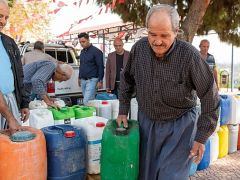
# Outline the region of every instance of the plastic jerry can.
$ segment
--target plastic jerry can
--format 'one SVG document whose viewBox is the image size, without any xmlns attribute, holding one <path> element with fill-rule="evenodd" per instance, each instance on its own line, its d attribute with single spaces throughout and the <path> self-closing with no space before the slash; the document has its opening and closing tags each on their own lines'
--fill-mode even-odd
<svg viewBox="0 0 240 180">
<path fill-rule="evenodd" d="M 214 133 L 210 136 L 209 140 L 210 138 L 210 164 L 216 160 L 217 160 L 219 153 L 219 138 L 218 133 Z"/>
<path fill-rule="evenodd" d="M 109 120 L 104 130 L 102 138 L 101 166 L 101 180 L 135 180 L 138 178 L 139 166 L 139 127 L 138 122 L 133 120 L 129 120 L 128 123 L 129 127 L 126 129 L 121 127 L 117 127 L 116 120 Z"/>
<path fill-rule="evenodd" d="M 0 131 L 0 179 L 3 180 L 47 180 L 47 160 L 46 145 L 45 138 L 41 130 L 36 129 L 31 127 L 23 127 L 26 129 L 23 131 L 18 131 L 10 136 L 10 130 L 4 130 Z"/>
<path fill-rule="evenodd" d="M 221 125 L 219 132 L 218 130 L 219 142 L 219 154 L 218 158 L 220 158 L 225 157 L 228 153 L 228 147 L 229 133 L 227 125 L 223 125 L 222 127 Z"/>
<path fill-rule="evenodd" d="M 99 112 L 98 116 L 103 117 L 107 119 L 112 119 L 112 109 L 111 104 L 107 101 L 102 101 L 100 105 L 99 106 Z"/>
<path fill-rule="evenodd" d="M 63 125 L 58 125 L 46 127 L 42 129 L 44 133 L 46 139 L 47 147 L 47 153 L 48 161 L 47 159 L 48 167 L 48 180 L 85 180 L 86 176 L 86 167 L 87 161 L 86 157 L 87 149 L 87 141 L 86 136 L 82 128 L 78 128 L 70 125 L 65 125 L 61 124 Z"/>
<path fill-rule="evenodd" d="M 32 109 L 34 110 L 30 110 L 29 120 L 29 124 L 30 126 L 35 128 L 40 129 L 44 127 L 50 126 L 54 125 L 54 121 L 53 117 L 52 112 L 47 109 Z"/>
<path fill-rule="evenodd" d="M 117 96 L 115 94 L 107 93 L 100 93 L 96 95 L 96 99 L 99 100 L 112 100 L 117 99 Z"/>
<path fill-rule="evenodd" d="M 221 97 L 220 101 L 221 111 L 220 120 L 220 124 L 221 126 L 228 123 L 230 121 L 231 115 L 231 96 L 229 95 L 220 95 L 220 99 Z"/>
<path fill-rule="evenodd" d="M 64 107 L 59 109 L 50 108 L 49 110 L 53 112 L 52 113 L 54 118 L 54 123 L 55 125 L 64 124 L 72 124 L 72 121 L 75 120 L 75 116 L 73 108 L 68 107 Z"/>
<path fill-rule="evenodd" d="M 94 116 L 96 116 L 96 109 L 95 107 L 85 106 L 75 106 L 73 107 L 75 115 L 75 120 L 77 119 L 89 117 Z"/>
<path fill-rule="evenodd" d="M 192 162 L 189 173 L 189 176 L 193 176 L 197 170 L 197 166 L 199 166 L 197 164 Z"/>
<path fill-rule="evenodd" d="M 231 98 L 231 110 L 232 108 L 230 120 L 228 123 L 229 124 L 239 124 L 240 122 L 240 95 L 232 95 Z"/>
<path fill-rule="evenodd" d="M 229 148 L 228 149 L 228 153 L 232 153 L 237 151 L 238 137 L 239 125 L 237 124 L 233 125 L 228 125 L 229 133 L 229 139 L 228 144 Z"/>
<path fill-rule="evenodd" d="M 205 149 L 202 160 L 200 162 L 198 165 L 197 170 L 203 170 L 209 167 L 210 161 L 210 141 L 209 138 L 205 144 Z"/>
<path fill-rule="evenodd" d="M 88 101 L 87 106 L 94 107 L 96 108 L 96 115 L 99 116 L 99 106 L 101 105 L 102 101 L 103 100 L 95 100 L 97 99 Z"/>
<path fill-rule="evenodd" d="M 117 119 L 119 111 L 119 100 L 117 99 L 113 100 L 109 100 L 107 101 L 111 104 L 112 110 L 112 115 L 111 119 Z"/>
<path fill-rule="evenodd" d="M 101 117 L 96 116 L 92 116 L 92 117 L 83 118 L 78 120 L 79 121 L 73 121 L 75 122 L 75 126 L 83 128 L 84 131 L 87 137 L 88 143 L 88 152 L 87 157 L 88 163 L 88 174 L 99 174 L 100 172 L 100 161 L 101 147 L 102 135 L 104 128 L 107 123 L 108 119 Z"/>
</svg>

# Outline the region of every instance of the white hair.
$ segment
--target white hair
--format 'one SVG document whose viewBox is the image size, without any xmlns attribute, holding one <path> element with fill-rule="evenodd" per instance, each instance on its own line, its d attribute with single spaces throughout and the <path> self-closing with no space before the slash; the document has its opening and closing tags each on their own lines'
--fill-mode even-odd
<svg viewBox="0 0 240 180">
<path fill-rule="evenodd" d="M 65 64 L 58 64 L 58 66 L 63 73 L 64 71 L 64 73 L 68 79 L 70 79 L 74 71 L 71 65 Z"/>
<path fill-rule="evenodd" d="M 8 1 L 6 0 L 0 0 L 0 4 L 4 4 L 4 5 L 8 6 Z"/>
<path fill-rule="evenodd" d="M 163 11 L 167 12 L 167 13 L 171 20 L 172 28 L 175 31 L 179 26 L 179 22 L 180 18 L 178 13 L 176 9 L 173 7 L 167 4 L 157 4 L 150 8 L 147 14 L 146 19 L 146 25 L 147 29 L 148 27 L 149 20 L 153 13 L 154 14 L 156 12 Z"/>
</svg>

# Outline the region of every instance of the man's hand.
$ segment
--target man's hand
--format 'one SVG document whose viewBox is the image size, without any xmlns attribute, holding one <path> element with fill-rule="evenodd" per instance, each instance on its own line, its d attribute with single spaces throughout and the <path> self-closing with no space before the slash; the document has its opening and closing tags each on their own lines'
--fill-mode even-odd
<svg viewBox="0 0 240 180">
<path fill-rule="evenodd" d="M 123 123 L 125 128 L 129 128 L 128 127 L 127 115 L 118 115 L 116 122 L 117 122 L 119 128 L 121 125 L 121 123 Z"/>
<path fill-rule="evenodd" d="M 15 118 L 11 118 L 13 119 L 8 119 L 8 126 L 10 131 L 16 131 L 21 130 L 21 126 L 17 121 Z"/>
<path fill-rule="evenodd" d="M 55 109 L 60 109 L 60 107 L 52 101 L 48 101 L 50 102 L 46 103 L 47 105 Z"/>
<path fill-rule="evenodd" d="M 98 82 L 97 84 L 97 88 L 100 89 L 104 88 L 103 87 L 103 83 L 102 82 Z"/>
<path fill-rule="evenodd" d="M 29 115 L 30 113 L 28 108 L 25 108 L 21 109 L 21 119 L 24 123 L 29 117 Z"/>
<path fill-rule="evenodd" d="M 82 80 L 78 79 L 78 86 L 81 87 L 81 81 Z"/>
<path fill-rule="evenodd" d="M 106 88 L 106 91 L 107 93 L 111 93 L 111 89 L 110 88 Z"/>
<path fill-rule="evenodd" d="M 190 152 L 189 158 L 194 158 L 193 161 L 194 163 L 199 164 L 201 160 L 203 157 L 203 156 L 205 149 L 205 145 L 195 141 L 194 142 L 193 146 Z"/>
<path fill-rule="evenodd" d="M 52 98 L 47 95 L 44 95 L 41 97 L 47 105 L 56 109 L 57 109 L 61 108 L 56 104 L 54 103 L 55 99 Z"/>
</svg>

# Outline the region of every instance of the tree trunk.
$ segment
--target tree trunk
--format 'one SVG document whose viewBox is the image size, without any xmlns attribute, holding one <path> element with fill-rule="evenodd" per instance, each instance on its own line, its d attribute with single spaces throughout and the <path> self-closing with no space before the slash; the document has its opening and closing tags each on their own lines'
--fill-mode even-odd
<svg viewBox="0 0 240 180">
<path fill-rule="evenodd" d="M 194 36 L 198 29 L 199 25 L 203 24 L 202 23 L 203 18 L 210 3 L 210 0 L 193 0 L 192 4 L 187 15 L 182 24 L 181 28 L 183 31 L 183 37 L 179 37 L 191 43 L 194 37 Z"/>
</svg>

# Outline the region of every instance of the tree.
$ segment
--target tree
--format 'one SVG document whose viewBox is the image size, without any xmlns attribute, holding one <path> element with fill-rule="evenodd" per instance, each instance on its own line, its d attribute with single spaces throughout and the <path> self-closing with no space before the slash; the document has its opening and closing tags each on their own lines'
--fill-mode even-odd
<svg viewBox="0 0 240 180">
<path fill-rule="evenodd" d="M 10 7 L 10 14 L 7 27 L 3 30 L 17 41 L 27 40 L 30 36 L 31 34 L 31 38 L 40 39 L 45 39 L 46 33 L 47 33 L 46 29 L 48 28 L 49 21 L 50 21 L 48 13 L 48 2 L 45 1 L 33 0 L 29 2 L 21 1 L 22 0 L 15 1 L 17 0 L 10 0 L 12 1 L 8 3 L 12 3 L 12 7 Z"/>
<path fill-rule="evenodd" d="M 240 0 L 180 0 L 115 0 L 97 0 L 98 5 L 104 4 L 106 5 L 110 3 L 112 5 L 113 9 L 113 12 L 119 14 L 124 22 L 133 22 L 138 25 L 144 26 L 146 14 L 150 6 L 159 3 L 163 3 L 171 5 L 176 7 L 181 17 L 181 22 L 180 20 L 181 27 L 179 27 L 183 30 L 183 34 L 182 38 L 190 42 L 192 42 L 195 34 L 202 35 L 206 35 L 213 29 L 219 36 L 220 40 L 230 43 L 237 46 L 240 46 L 240 27 L 239 29 L 240 21 Z M 113 2 L 117 3 L 113 6 Z"/>
<path fill-rule="evenodd" d="M 9 7 L 12 7 L 15 1 L 16 0 L 8 0 L 8 3 Z"/>
</svg>

